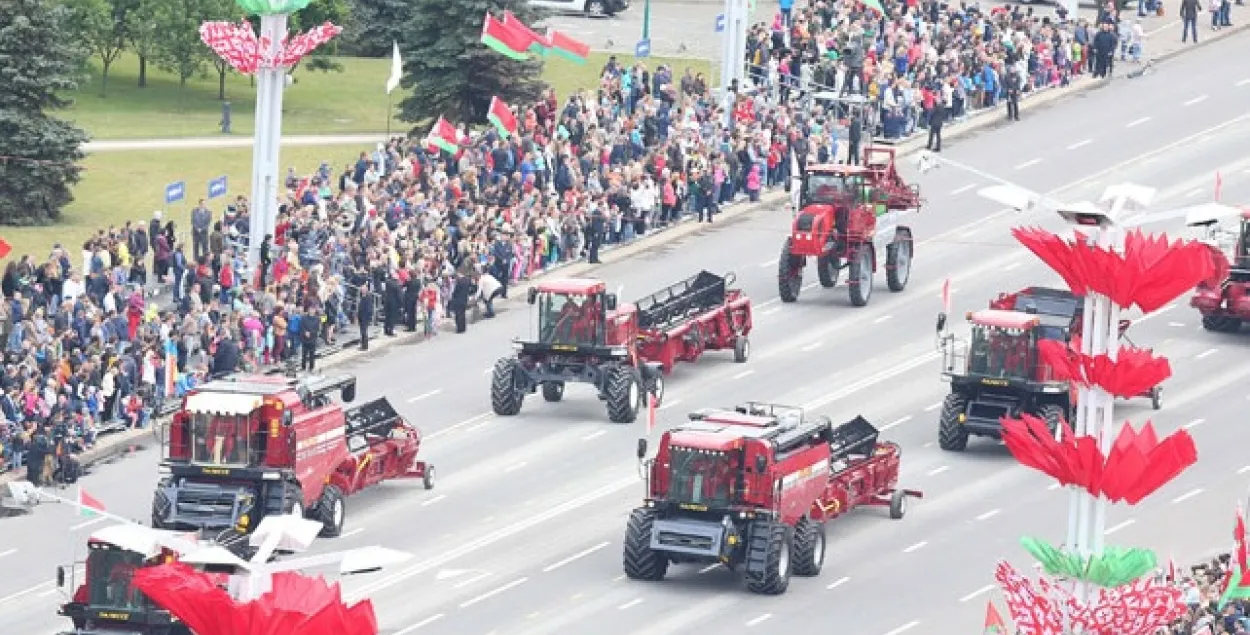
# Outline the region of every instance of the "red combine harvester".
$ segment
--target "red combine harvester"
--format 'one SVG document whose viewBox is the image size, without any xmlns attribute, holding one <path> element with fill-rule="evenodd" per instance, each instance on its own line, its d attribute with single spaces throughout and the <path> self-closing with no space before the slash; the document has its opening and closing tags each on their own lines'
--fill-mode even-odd
<svg viewBox="0 0 1250 635">
<path fill-rule="evenodd" d="M 864 166 L 836 165 L 810 165 L 803 174 L 799 199 L 800 208 L 793 222 L 791 236 L 784 242 L 778 262 L 778 287 L 781 300 L 788 303 L 797 301 L 802 287 L 803 271 L 809 258 L 815 258 L 818 278 L 824 288 L 836 287 L 842 268 L 848 269 L 848 289 L 853 306 L 866 306 L 872 294 L 874 273 L 878 270 L 883 253 L 888 287 L 893 292 L 902 291 L 908 283 L 914 250 L 911 228 L 899 224 L 899 220 L 920 210 L 922 203 L 918 187 L 906 183 L 896 170 L 894 148 L 867 146 L 864 151 Z"/>
<path fill-rule="evenodd" d="M 690 422 L 662 434 L 655 458 L 644 463 L 647 469 L 647 495 L 643 506 L 631 511 L 624 542 L 623 569 L 630 579 L 656 581 L 664 578 L 671 563 L 719 563 L 744 573 L 749 591 L 774 595 L 786 592 L 791 575 L 816 576 L 822 569 L 826 548 L 825 523 L 864 505 L 888 507 L 891 518 L 900 519 L 905 515 L 907 496 L 922 497 L 919 491 L 897 489 L 902 449 L 895 443 L 878 441 L 878 431 L 861 416 L 837 427 L 826 417 L 807 418 L 801 409 L 768 404 L 749 403 L 731 410 L 704 410 L 689 414 Z M 646 439 L 639 439 L 638 458 L 644 462 L 647 451 Z"/>
<path fill-rule="evenodd" d="M 694 362 L 707 351 L 733 350 L 735 363 L 746 362 L 749 356 L 749 336 L 752 326 L 751 302 L 740 290 L 731 288 L 733 274 L 719 276 L 705 271 L 618 309 L 616 294 L 607 293 L 602 280 L 572 279 L 540 283 L 529 290 L 528 301 L 537 308 L 537 339 L 513 341 L 516 354 L 496 361 L 491 382 L 491 406 L 498 416 L 518 415 L 526 395 L 541 389 L 546 402 L 560 402 L 567 383 L 588 383 L 596 387 L 599 398 L 606 403 L 609 419 L 617 423 L 633 423 L 644 404 L 643 395 L 648 392 L 662 400 L 665 375 L 671 373 L 678 362 Z"/>
<path fill-rule="evenodd" d="M 1216 218 L 1203 218 L 1189 222 L 1190 226 L 1207 227 L 1211 233 L 1210 239 L 1227 236 L 1232 244 L 1221 246 L 1218 240 L 1209 240 L 1208 243 L 1216 254 L 1217 262 L 1227 262 L 1228 276 L 1218 288 L 1200 282 L 1190 304 L 1201 313 L 1203 329 L 1216 332 L 1237 333 L 1245 321 L 1250 320 L 1250 210 L 1241 212 L 1239 230 L 1235 232 L 1221 232 L 1216 226 Z"/>
<path fill-rule="evenodd" d="M 345 498 L 381 481 L 399 478 L 422 478 L 426 489 L 434 487 L 434 466 L 417 459 L 422 434 L 397 413 L 385 397 L 346 410 L 329 396 L 337 390 L 345 403 L 354 400 L 356 388 L 354 376 L 288 378 L 280 375 L 260 375 L 208 382 L 189 393 L 170 424 L 161 479 L 153 498 L 152 525 L 158 528 L 219 532 L 219 542 L 236 545 L 247 541 L 224 539 L 229 533 L 248 534 L 267 514 L 298 514 L 323 523 L 323 536 L 338 536 L 345 521 Z"/>
</svg>

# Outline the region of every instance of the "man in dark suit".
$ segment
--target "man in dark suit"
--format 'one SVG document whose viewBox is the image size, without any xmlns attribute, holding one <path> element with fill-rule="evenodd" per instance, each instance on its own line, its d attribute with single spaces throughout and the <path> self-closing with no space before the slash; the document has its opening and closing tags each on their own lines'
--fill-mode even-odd
<svg viewBox="0 0 1250 635">
<path fill-rule="evenodd" d="M 398 280 L 393 276 L 388 276 L 384 286 L 383 302 L 384 306 L 384 334 L 389 337 L 395 337 L 395 327 L 400 319 L 400 313 L 402 294 Z"/>
<path fill-rule="evenodd" d="M 453 312 L 456 329 L 456 333 L 465 333 L 467 329 L 467 319 L 466 312 L 471 298 L 475 290 L 475 285 L 468 272 L 462 271 L 457 277 L 450 297 L 449 308 Z"/>
<path fill-rule="evenodd" d="M 315 367 L 316 351 L 322 324 L 320 315 L 316 308 L 309 306 L 299 320 L 299 327 L 301 358 L 301 370 L 313 372 Z"/>
<path fill-rule="evenodd" d="M 374 299 L 372 291 L 372 286 L 369 281 L 365 280 L 360 287 L 360 296 L 357 311 L 357 319 L 360 330 L 360 350 L 364 351 L 368 351 L 369 335 L 368 330 L 374 318 Z"/>
</svg>

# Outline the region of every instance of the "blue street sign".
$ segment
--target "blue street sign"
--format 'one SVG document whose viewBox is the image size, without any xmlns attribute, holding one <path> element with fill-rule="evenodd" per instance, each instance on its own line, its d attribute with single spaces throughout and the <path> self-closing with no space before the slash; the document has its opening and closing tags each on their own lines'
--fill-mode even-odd
<svg viewBox="0 0 1250 635">
<path fill-rule="evenodd" d="M 651 50 L 651 43 L 649 39 L 643 39 L 638 41 L 635 47 L 635 52 L 634 54 L 636 58 L 642 58 L 649 57 Z"/>
<path fill-rule="evenodd" d="M 166 204 L 171 204 L 175 202 L 183 200 L 185 197 L 185 181 L 179 181 L 168 184 L 165 188 L 165 193 L 164 195 Z"/>
<path fill-rule="evenodd" d="M 208 182 L 208 198 L 211 199 L 223 196 L 227 193 L 227 177 L 223 175 L 223 176 L 213 179 Z"/>
<path fill-rule="evenodd" d="M 726 15 L 723 13 L 721 13 L 716 16 L 714 29 L 716 33 L 721 33 L 725 31 L 726 25 Z"/>
</svg>

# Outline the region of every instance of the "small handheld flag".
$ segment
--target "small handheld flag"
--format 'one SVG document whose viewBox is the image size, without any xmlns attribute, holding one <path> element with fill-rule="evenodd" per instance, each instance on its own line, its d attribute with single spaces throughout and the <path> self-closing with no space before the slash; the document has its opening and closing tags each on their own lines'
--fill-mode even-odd
<svg viewBox="0 0 1250 635">
<path fill-rule="evenodd" d="M 1215 176 L 1214 199 L 1218 203 L 1220 201 L 1222 192 L 1222 177 L 1221 173 L 1217 169 Z"/>
<path fill-rule="evenodd" d="M 950 280 L 948 277 L 943 283 L 941 292 L 941 296 L 943 311 L 945 314 L 949 315 L 951 310 L 951 299 Z"/>
<path fill-rule="evenodd" d="M 983 635 L 1008 635 L 1008 631 L 1002 617 L 998 612 L 992 601 L 987 602 L 987 610 L 983 632 Z"/>
<path fill-rule="evenodd" d="M 78 504 L 80 516 L 95 517 L 97 513 L 106 511 L 105 506 L 99 501 L 86 492 L 84 488 L 80 485 L 78 489 Z"/>
<path fill-rule="evenodd" d="M 392 61 L 390 73 L 386 83 L 386 92 L 389 96 L 400 85 L 402 78 L 402 60 L 397 41 L 393 41 L 393 48 Z"/>
</svg>

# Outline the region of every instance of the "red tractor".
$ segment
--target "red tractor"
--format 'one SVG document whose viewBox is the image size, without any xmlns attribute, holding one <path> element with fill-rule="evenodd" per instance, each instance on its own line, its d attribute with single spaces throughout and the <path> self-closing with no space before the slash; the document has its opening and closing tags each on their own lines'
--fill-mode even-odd
<svg viewBox="0 0 1250 635">
<path fill-rule="evenodd" d="M 824 288 L 836 287 L 842 268 L 848 269 L 848 286 L 851 303 L 855 306 L 866 306 L 872 294 L 874 273 L 878 270 L 883 252 L 888 289 L 901 292 L 908 284 L 914 249 L 911 228 L 898 223 L 903 217 L 919 211 L 922 204 L 918 187 L 906 183 L 896 170 L 894 148 L 868 146 L 864 152 L 864 165 L 809 165 L 803 174 L 799 199 L 800 208 L 793 222 L 791 236 L 785 240 L 778 263 L 778 287 L 781 300 L 787 303 L 796 302 L 802 289 L 803 271 L 809 258 L 815 258 L 818 280 Z"/>
<path fill-rule="evenodd" d="M 422 435 L 382 397 L 348 410 L 329 396 L 337 390 L 345 403 L 354 400 L 356 388 L 354 376 L 288 378 L 280 375 L 259 375 L 212 381 L 189 392 L 170 424 L 161 480 L 153 496 L 152 523 L 155 528 L 216 532 L 227 537 L 250 533 L 266 515 L 295 514 L 323 522 L 322 536 L 340 535 L 345 521 L 345 498 L 375 484 L 394 478 L 420 478 L 427 489 L 434 487 L 434 466 L 417 459 Z M 218 538 L 221 542 L 236 545 L 247 541 Z"/>
<path fill-rule="evenodd" d="M 1217 263 L 1222 263 L 1227 270 L 1226 278 L 1218 288 L 1204 282 L 1199 284 L 1190 304 L 1202 314 L 1202 328 L 1213 332 L 1237 333 L 1244 322 L 1250 319 L 1250 211 L 1242 211 L 1240 215 L 1240 229 L 1233 235 L 1228 251 L 1215 244 L 1211 245 Z M 1207 225 L 1214 236 L 1220 232 L 1215 226 L 1215 219 L 1205 219 L 1199 222 L 1191 222 L 1190 226 Z"/>
<path fill-rule="evenodd" d="M 890 518 L 901 519 L 906 511 L 906 497 L 922 497 L 919 491 L 897 489 L 902 449 L 893 442 L 878 442 L 878 431 L 861 416 L 837 427 L 826 417 L 807 417 L 801 409 L 768 404 L 749 403 L 731 410 L 702 410 L 689 415 L 690 422 L 663 433 L 655 458 L 646 461 L 647 439 L 639 439 L 638 454 L 647 472 L 647 494 L 643 505 L 631 511 L 624 541 L 623 565 L 626 576 L 634 580 L 662 581 L 672 563 L 722 564 L 745 575 L 748 591 L 773 595 L 786 592 L 792 575 L 815 576 L 821 572 L 826 550 L 825 523 L 863 505 L 888 507 Z"/>
<path fill-rule="evenodd" d="M 528 302 L 537 308 L 537 338 L 527 341 L 515 340 L 516 355 L 499 359 L 494 367 L 491 385 L 492 408 L 498 416 L 518 415 L 526 396 L 540 389 L 546 402 L 561 402 L 567 382 L 592 384 L 607 407 L 610 421 L 631 424 L 644 406 L 643 395 L 650 392 L 658 400 L 663 398 L 665 376 L 671 373 L 678 362 L 694 362 L 706 351 L 733 350 L 735 362 L 745 363 L 749 356 L 749 336 L 752 326 L 751 302 L 740 290 L 731 288 L 733 275 L 720 276 L 705 271 L 618 309 L 616 295 L 607 292 L 602 280 L 570 279 L 540 283 L 529 290 Z"/>
</svg>

